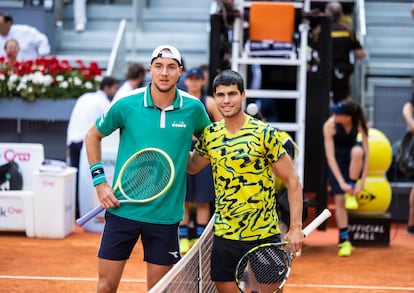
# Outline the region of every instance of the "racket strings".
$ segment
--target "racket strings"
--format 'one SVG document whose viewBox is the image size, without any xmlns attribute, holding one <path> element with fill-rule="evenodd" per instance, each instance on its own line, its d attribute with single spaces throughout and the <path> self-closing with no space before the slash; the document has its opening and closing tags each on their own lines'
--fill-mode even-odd
<svg viewBox="0 0 414 293">
<path fill-rule="evenodd" d="M 125 197 L 135 200 L 143 200 L 158 194 L 162 192 L 169 183 L 172 173 L 171 167 L 169 162 L 162 154 L 155 152 L 144 152 L 132 159 L 124 170 L 122 174 L 120 188 Z"/>
<path fill-rule="evenodd" d="M 262 247 L 247 255 L 240 263 L 237 279 L 242 280 L 250 279 L 254 276 L 255 282 L 262 284 L 273 284 L 280 283 L 284 281 L 289 271 L 289 258 L 284 250 L 276 246 L 269 246 L 267 247 Z"/>
</svg>

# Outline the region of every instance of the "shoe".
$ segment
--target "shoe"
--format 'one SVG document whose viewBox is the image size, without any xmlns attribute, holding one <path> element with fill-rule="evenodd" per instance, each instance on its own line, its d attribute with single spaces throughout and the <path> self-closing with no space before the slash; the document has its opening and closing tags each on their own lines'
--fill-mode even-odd
<svg viewBox="0 0 414 293">
<path fill-rule="evenodd" d="M 183 254 L 187 253 L 190 250 L 191 246 L 190 240 L 187 238 L 181 238 L 179 242 L 180 248 L 180 253 Z"/>
<path fill-rule="evenodd" d="M 199 239 L 200 238 L 194 238 L 190 240 L 190 243 L 191 247 L 195 245 Z"/>
<path fill-rule="evenodd" d="M 339 246 L 337 247 L 341 247 L 340 248 L 338 252 L 338 256 L 345 257 L 350 256 L 353 249 L 353 247 L 350 241 L 346 241 L 337 245 Z"/>
<path fill-rule="evenodd" d="M 85 29 L 85 25 L 81 23 L 77 24 L 75 26 L 75 31 L 79 33 L 84 31 Z"/>
<path fill-rule="evenodd" d="M 353 210 L 358 209 L 359 206 L 357 201 L 356 197 L 351 195 L 347 193 L 345 193 L 345 208 L 349 210 Z"/>
<path fill-rule="evenodd" d="M 406 235 L 411 235 L 409 236 L 413 235 L 414 237 L 414 225 L 410 225 L 412 226 L 407 226 L 406 233 Z"/>
</svg>

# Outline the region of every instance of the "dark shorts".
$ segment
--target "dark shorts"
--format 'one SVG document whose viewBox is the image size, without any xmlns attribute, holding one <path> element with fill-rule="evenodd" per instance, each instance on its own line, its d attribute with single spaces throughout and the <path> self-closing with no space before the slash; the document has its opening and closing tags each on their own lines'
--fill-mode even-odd
<svg viewBox="0 0 414 293">
<path fill-rule="evenodd" d="M 177 263 L 180 259 L 178 236 L 178 223 L 169 225 L 163 224 L 155 224 L 147 223 L 131 220 L 117 216 L 106 211 L 105 216 L 105 225 L 98 254 L 99 258 L 111 260 L 124 260 L 129 259 L 129 257 L 140 236 L 144 251 L 144 261 L 155 264 L 164 265 L 169 265 Z"/>
<path fill-rule="evenodd" d="M 187 173 L 187 190 L 186 197 L 185 201 L 199 203 L 210 203 L 214 200 L 215 194 L 215 190 L 214 185 L 211 165 L 210 164 L 201 170 L 196 174 L 192 175 Z M 192 142 L 191 150 L 193 150 L 196 142 L 194 139 Z"/>
<path fill-rule="evenodd" d="M 343 155 L 339 156 L 336 156 L 336 160 L 339 168 L 343 177 L 346 182 L 350 182 L 349 172 L 349 168 L 351 160 L 350 153 L 351 155 L 351 149 L 347 150 L 340 150 Z M 338 182 L 333 174 L 330 169 L 329 167 L 328 169 L 328 177 L 329 183 L 331 188 L 330 195 L 342 195 L 345 193 L 341 188 Z M 353 147 L 358 146 L 362 147 L 362 143 L 360 142 L 356 142 Z"/>
<path fill-rule="evenodd" d="M 187 188 L 186 201 L 194 202 L 199 203 L 209 203 L 213 201 L 215 196 L 215 192 L 212 173 L 212 169 L 210 164 L 209 164 L 199 172 L 195 175 L 187 174 Z"/>
<path fill-rule="evenodd" d="M 75 167 L 79 169 L 80 162 L 81 150 L 83 145 L 83 141 L 81 142 L 76 143 L 72 142 L 69 146 L 70 164 L 70 166 Z"/>
<path fill-rule="evenodd" d="M 337 103 L 343 100 L 347 99 L 350 94 L 350 81 L 349 83 L 350 74 L 339 70 L 335 75 L 335 72 L 332 74 L 331 81 L 332 84 L 331 89 L 333 95 L 332 98 L 334 103 Z"/>
<path fill-rule="evenodd" d="M 230 240 L 215 236 L 214 235 L 213 246 L 211 256 L 211 281 L 235 281 L 235 276 L 236 268 L 239 261 L 245 253 L 255 246 L 265 243 L 274 242 L 280 242 L 280 234 L 268 238 L 259 240 L 251 241 L 244 241 Z"/>
<path fill-rule="evenodd" d="M 331 195 L 337 195 L 346 193 L 341 189 L 341 188 L 333 173 L 332 173 L 329 168 L 328 174 L 328 178 L 331 189 L 330 192 Z M 346 182 L 349 182 L 350 178 L 349 177 L 349 168 L 350 160 L 346 159 L 338 159 L 337 157 L 337 162 L 343 177 Z"/>
</svg>

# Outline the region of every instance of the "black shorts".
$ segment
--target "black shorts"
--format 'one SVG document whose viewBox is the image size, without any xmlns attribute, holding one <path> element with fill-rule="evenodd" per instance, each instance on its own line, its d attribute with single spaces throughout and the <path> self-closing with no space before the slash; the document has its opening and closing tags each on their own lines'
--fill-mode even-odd
<svg viewBox="0 0 414 293">
<path fill-rule="evenodd" d="M 181 256 L 179 252 L 178 231 L 178 223 L 169 225 L 165 224 L 155 224 L 136 221 L 120 217 L 106 211 L 105 216 L 105 225 L 98 254 L 99 258 L 111 260 L 124 260 L 129 259 L 132 251 L 140 236 L 144 251 L 144 261 L 155 264 L 164 265 L 171 265 L 176 263 L 180 260 Z"/>
<path fill-rule="evenodd" d="M 331 77 L 331 82 L 332 99 L 334 103 L 337 103 L 343 100 L 347 99 L 350 94 L 350 73 L 339 70 L 335 71 L 337 72 L 334 71 Z"/>
<path fill-rule="evenodd" d="M 213 240 L 213 246 L 211 256 L 211 281 L 222 281 L 226 282 L 235 280 L 235 274 L 237 265 L 239 261 L 245 253 L 251 249 L 256 246 L 264 243 L 275 242 L 280 242 L 280 234 L 278 234 L 267 238 L 259 240 L 251 241 L 244 241 L 230 240 L 215 236 Z"/>
</svg>

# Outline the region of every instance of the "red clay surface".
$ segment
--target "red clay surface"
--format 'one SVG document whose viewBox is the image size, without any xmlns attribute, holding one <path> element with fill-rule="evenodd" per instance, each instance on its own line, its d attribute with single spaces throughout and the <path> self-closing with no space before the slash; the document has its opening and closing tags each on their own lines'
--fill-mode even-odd
<svg viewBox="0 0 414 293">
<path fill-rule="evenodd" d="M 357 293 L 414 292 L 414 236 L 405 236 L 406 225 L 401 223 L 393 223 L 390 232 L 390 247 L 357 247 L 350 258 L 341 258 L 336 255 L 337 228 L 331 226 L 325 231 L 315 231 L 306 239 L 302 255 L 294 260 L 291 275 L 285 288 L 285 293 L 300 293 L 350 292 Z M 99 245 L 100 234 L 85 232 L 80 228 L 76 228 L 76 232 L 63 239 L 42 239 L 28 238 L 22 233 L 12 233 L 0 232 L 0 292 L 10 292 L 14 293 L 27 292 L 58 293 L 95 292 L 97 272 L 97 263 L 96 252 Z M 146 284 L 145 280 L 146 272 L 145 265 L 142 261 L 142 250 L 139 244 L 126 267 L 120 287 L 118 292 L 146 292 Z"/>
</svg>

